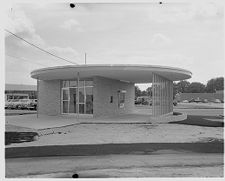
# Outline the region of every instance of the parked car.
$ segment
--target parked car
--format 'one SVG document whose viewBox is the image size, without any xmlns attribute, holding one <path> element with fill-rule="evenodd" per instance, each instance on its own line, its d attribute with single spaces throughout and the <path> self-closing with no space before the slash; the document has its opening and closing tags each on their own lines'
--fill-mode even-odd
<svg viewBox="0 0 225 181">
<path fill-rule="evenodd" d="M 198 97 L 199 98 L 194 99 L 194 102 L 198 103 L 203 101 Z"/>
<path fill-rule="evenodd" d="M 142 104 L 142 100 L 137 98 L 135 101 L 136 106 L 137 105 Z"/>
<path fill-rule="evenodd" d="M 173 105 L 176 106 L 177 106 L 177 101 L 175 100 L 173 100 Z"/>
<path fill-rule="evenodd" d="M 135 101 L 136 106 L 137 105 L 141 104 L 142 105 L 152 105 L 152 99 L 146 96 L 139 96 L 141 97 L 137 97 Z"/>
<path fill-rule="evenodd" d="M 29 109 L 36 110 L 37 108 L 37 99 L 31 99 L 31 102 L 28 108 Z"/>
<path fill-rule="evenodd" d="M 21 109 L 29 109 L 31 102 L 31 100 L 29 99 L 23 99 L 19 100 L 18 108 Z"/>
<path fill-rule="evenodd" d="M 190 101 L 189 99 L 189 103 L 194 102 L 195 99 L 193 97 Z"/>
<path fill-rule="evenodd" d="M 188 103 L 190 101 L 187 100 L 183 100 L 182 103 Z"/>
<path fill-rule="evenodd" d="M 20 102 L 19 103 L 19 99 L 15 99 L 11 100 L 8 106 L 9 109 L 17 109 Z"/>
<path fill-rule="evenodd" d="M 222 102 L 218 99 L 213 100 L 214 103 L 220 103 Z"/>
<path fill-rule="evenodd" d="M 208 103 L 208 101 L 209 100 L 205 99 L 201 102 L 206 103 Z"/>
<path fill-rule="evenodd" d="M 10 99 L 11 100 L 6 100 L 5 103 L 5 109 L 8 109 L 10 106 L 12 100 Z"/>
<path fill-rule="evenodd" d="M 189 103 L 194 102 L 198 103 L 203 101 L 198 97 L 199 98 L 194 99 L 193 97 L 190 101 L 189 99 Z"/>
</svg>

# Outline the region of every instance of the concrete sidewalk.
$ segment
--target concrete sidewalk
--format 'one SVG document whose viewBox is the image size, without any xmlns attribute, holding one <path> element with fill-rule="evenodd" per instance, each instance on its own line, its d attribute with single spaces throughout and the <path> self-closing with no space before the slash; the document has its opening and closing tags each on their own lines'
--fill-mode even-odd
<svg viewBox="0 0 225 181">
<path fill-rule="evenodd" d="M 76 118 L 59 116 L 47 116 L 39 115 L 38 119 L 37 116 L 37 115 L 32 114 L 28 115 L 24 115 L 10 116 L 5 117 L 6 123 L 7 124 L 23 127 L 25 127 L 35 129 L 43 129 L 55 127 L 60 127 L 73 124 L 79 124 L 79 122 Z"/>
<path fill-rule="evenodd" d="M 149 114 L 139 114 L 135 113 L 133 114 L 129 114 L 111 117 L 91 118 L 79 118 L 78 120 L 77 116 L 62 116 L 64 115 L 56 116 L 48 116 L 40 115 L 39 115 L 38 119 L 36 115 L 27 115 L 7 116 L 6 119 L 6 124 L 14 125 L 17 126 L 30 128 L 35 129 L 45 129 L 52 128 L 63 127 L 71 125 L 83 123 L 84 124 L 92 124 L 104 123 L 111 124 L 116 123 L 114 124 L 125 123 L 131 123 L 129 124 L 136 123 L 151 123 L 151 115 Z"/>
</svg>

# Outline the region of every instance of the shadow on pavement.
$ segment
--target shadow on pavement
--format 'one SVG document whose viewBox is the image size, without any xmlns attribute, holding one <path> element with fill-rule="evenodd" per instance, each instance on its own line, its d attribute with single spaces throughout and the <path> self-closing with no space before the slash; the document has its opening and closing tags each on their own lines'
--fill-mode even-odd
<svg viewBox="0 0 225 181">
<path fill-rule="evenodd" d="M 209 116 L 193 115 L 188 115 L 186 120 L 180 121 L 176 121 L 170 122 L 168 123 L 175 124 L 179 124 L 194 125 L 198 126 L 215 127 L 224 127 L 224 125 L 223 118 L 218 116 Z M 218 121 L 214 121 L 214 120 L 212 121 L 207 119 L 218 119 Z"/>
</svg>

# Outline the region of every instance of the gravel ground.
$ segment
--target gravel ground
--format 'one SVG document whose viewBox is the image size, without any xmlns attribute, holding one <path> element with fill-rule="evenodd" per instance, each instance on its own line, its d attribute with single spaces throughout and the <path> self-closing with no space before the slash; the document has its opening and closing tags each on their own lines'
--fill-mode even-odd
<svg viewBox="0 0 225 181">
<path fill-rule="evenodd" d="M 82 125 L 75 125 L 69 129 L 60 130 L 60 132 L 50 133 L 47 135 L 41 136 L 37 141 L 17 144 L 13 144 L 6 146 L 9 147 L 38 146 L 47 145 L 59 145 L 82 144 L 93 144 L 116 143 L 158 143 L 162 142 L 169 143 L 179 143 L 205 141 L 210 139 L 208 138 L 219 139 L 223 139 L 223 127 L 207 127 L 195 126 L 176 124 L 160 124 L 156 125 L 146 124 L 89 124 Z"/>
</svg>

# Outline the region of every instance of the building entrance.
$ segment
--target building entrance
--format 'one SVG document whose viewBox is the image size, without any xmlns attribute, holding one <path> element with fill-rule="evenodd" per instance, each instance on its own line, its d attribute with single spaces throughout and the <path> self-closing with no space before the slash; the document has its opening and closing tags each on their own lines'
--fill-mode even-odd
<svg viewBox="0 0 225 181">
<path fill-rule="evenodd" d="M 79 81 L 79 87 L 77 87 L 77 83 L 74 83 L 74 81 L 68 81 L 70 82 L 63 81 L 62 96 L 62 113 L 65 114 L 78 114 L 79 111 L 79 114 L 93 114 L 93 90 L 92 81 L 87 81 L 83 80 L 85 81 Z M 71 88 L 70 86 L 71 84 Z"/>
</svg>

